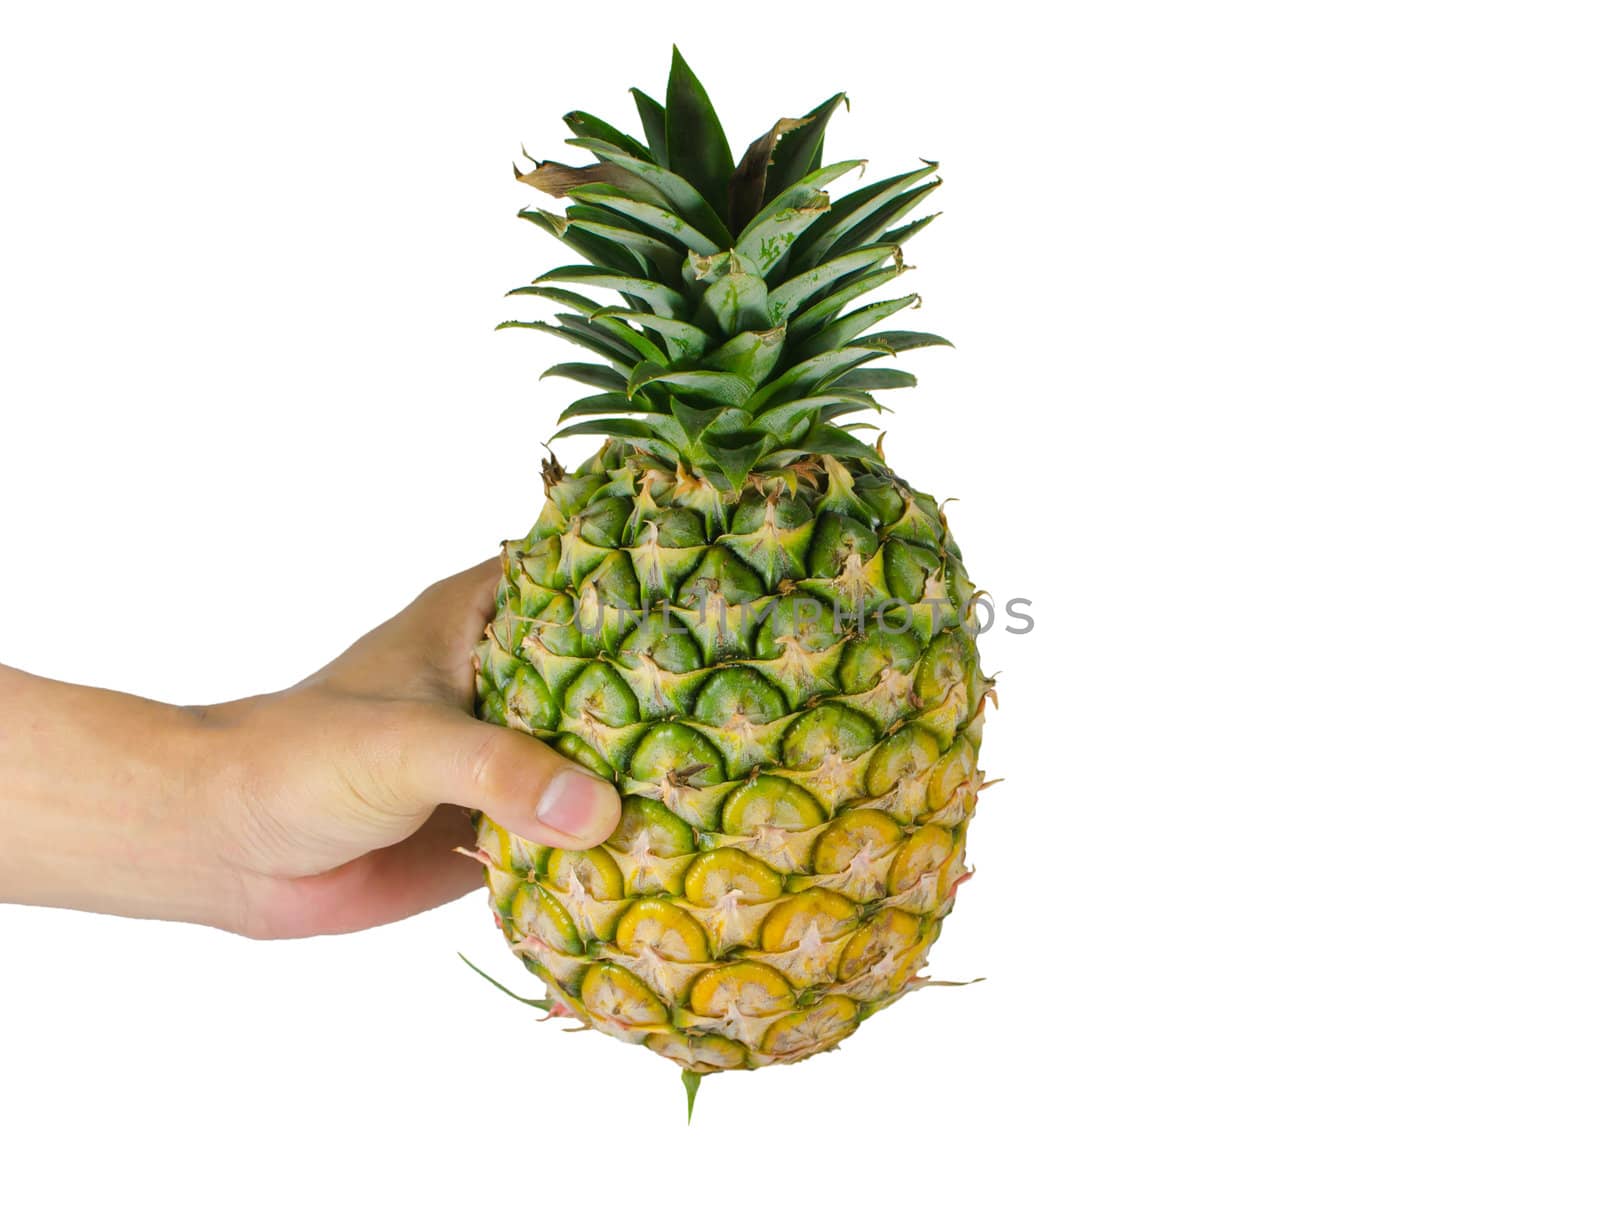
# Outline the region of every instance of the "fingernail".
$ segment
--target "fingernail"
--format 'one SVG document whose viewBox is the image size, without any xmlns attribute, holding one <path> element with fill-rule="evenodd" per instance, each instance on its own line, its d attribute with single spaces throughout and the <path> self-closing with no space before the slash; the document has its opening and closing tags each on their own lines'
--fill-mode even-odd
<svg viewBox="0 0 1600 1223">
<path fill-rule="evenodd" d="M 613 787 L 586 771 L 575 769 L 566 769 L 556 775 L 545 789 L 537 808 L 536 817 L 541 824 L 573 837 L 597 843 L 610 833 L 619 811 L 619 800 Z"/>
</svg>

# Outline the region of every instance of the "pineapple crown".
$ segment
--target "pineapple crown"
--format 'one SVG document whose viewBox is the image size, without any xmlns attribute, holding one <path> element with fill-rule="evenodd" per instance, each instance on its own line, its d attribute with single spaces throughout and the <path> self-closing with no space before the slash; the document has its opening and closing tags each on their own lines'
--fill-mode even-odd
<svg viewBox="0 0 1600 1223">
<path fill-rule="evenodd" d="M 878 464 L 882 457 L 855 434 L 865 423 L 834 423 L 856 412 L 883 410 L 873 392 L 916 384 L 903 370 L 863 368 L 882 357 L 948 341 L 924 332 L 870 329 L 919 299 L 916 294 L 845 308 L 906 271 L 901 246 L 938 214 L 900 223 L 939 183 L 934 162 L 831 199 L 823 187 L 866 164 L 861 159 L 823 163 L 823 129 L 845 97 L 837 93 L 800 118 L 780 118 L 734 163 L 722 125 L 701 83 L 675 47 L 664 103 L 632 89 L 645 137 L 642 142 L 584 111 L 565 114 L 571 144 L 594 155 L 595 164 L 576 166 L 536 160 L 529 171 L 513 166 L 517 180 L 570 202 L 561 214 L 529 208 L 517 214 L 561 240 L 589 262 L 555 268 L 508 294 L 541 297 L 567 308 L 552 321 L 501 323 L 555 333 L 602 360 L 558 364 L 545 372 L 580 382 L 596 391 L 568 406 L 555 436 L 606 435 L 737 492 L 751 472 L 786 467 L 806 455 L 834 455 Z M 579 290 L 613 291 L 624 304 L 603 306 Z"/>
</svg>

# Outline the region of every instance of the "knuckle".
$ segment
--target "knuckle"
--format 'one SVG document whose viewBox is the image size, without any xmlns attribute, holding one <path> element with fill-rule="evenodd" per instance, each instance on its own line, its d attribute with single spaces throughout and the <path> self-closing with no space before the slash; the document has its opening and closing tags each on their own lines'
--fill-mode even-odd
<svg viewBox="0 0 1600 1223">
<path fill-rule="evenodd" d="M 506 754 L 500 737 L 491 733 L 479 733 L 475 742 L 468 750 L 466 763 L 467 775 L 475 793 L 497 799 L 502 795 L 507 779 L 507 765 Z"/>
</svg>

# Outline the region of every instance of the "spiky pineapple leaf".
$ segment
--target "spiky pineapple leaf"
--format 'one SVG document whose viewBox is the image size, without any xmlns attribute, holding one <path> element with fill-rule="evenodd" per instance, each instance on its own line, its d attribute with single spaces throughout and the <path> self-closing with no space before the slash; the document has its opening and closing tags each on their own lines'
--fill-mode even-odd
<svg viewBox="0 0 1600 1223">
<path fill-rule="evenodd" d="M 783 352 L 786 329 L 780 327 L 762 330 L 741 332 L 705 356 L 704 364 L 709 368 L 737 374 L 753 387 L 763 383 L 775 367 Z"/>
<path fill-rule="evenodd" d="M 676 47 L 664 106 L 637 89 L 632 92 L 645 135 L 642 141 L 584 110 L 563 116 L 574 137 L 567 142 L 597 158 L 589 167 L 540 162 L 516 175 L 529 184 L 570 198 L 564 215 L 534 209 L 522 215 L 576 250 L 590 265 L 555 268 L 512 294 L 543 297 L 566 309 L 552 322 L 508 322 L 505 326 L 550 331 L 596 354 L 608 364 L 563 363 L 545 372 L 596 388 L 563 412 L 561 436 L 607 435 L 709 475 L 720 488 L 737 488 L 751 470 L 787 463 L 807 453 L 848 455 L 873 463 L 877 456 L 834 419 L 881 408 L 870 392 L 916 382 L 902 371 L 863 368 L 890 355 L 947 341 L 929 333 L 870 329 L 917 300 L 915 294 L 841 313 L 852 302 L 903 271 L 898 245 L 938 215 L 899 223 L 938 182 L 923 183 L 935 165 L 865 185 L 830 203 L 823 187 L 862 162 L 822 163 L 823 131 L 845 96 L 834 95 L 799 119 L 780 119 L 749 146 L 737 167 L 705 89 Z M 624 305 L 605 306 L 588 296 L 596 288 L 618 293 Z"/>
<path fill-rule="evenodd" d="M 515 993 L 476 965 L 463 954 L 458 952 L 458 957 L 473 971 L 501 992 L 521 1003 L 548 1012 L 553 1004 L 548 1000 L 526 998 Z M 690 1109 L 692 1115 L 692 1092 L 691 1094 Z M 685 1070 L 685 1074 L 691 1073 Z"/>
<path fill-rule="evenodd" d="M 796 206 L 763 213 L 760 221 L 752 224 L 742 233 L 735 249 L 753 264 L 757 272 L 763 275 L 777 264 L 789 250 L 797 238 L 828 212 L 827 198 L 822 192 L 815 192 L 810 199 Z"/>
<path fill-rule="evenodd" d="M 896 229 L 889 230 L 882 235 L 882 243 L 902 246 L 912 237 L 941 216 L 941 211 L 927 215 Z"/>
<path fill-rule="evenodd" d="M 863 348 L 848 347 L 824 352 L 800 362 L 760 388 L 745 404 L 749 411 L 760 415 L 764 406 L 804 395 L 857 366 L 885 355 L 881 352 Z"/>
<path fill-rule="evenodd" d="M 643 396 L 633 400 L 622 392 L 605 392 L 600 394 L 580 398 L 568 406 L 558 417 L 559 422 L 579 417 L 604 415 L 610 413 L 657 411 Z"/>
<path fill-rule="evenodd" d="M 772 229 L 774 218 L 796 209 L 809 209 L 826 202 L 827 198 L 822 189 L 842 175 L 865 164 L 859 160 L 836 163 L 817 169 L 775 196 L 741 230 L 736 248 L 747 258 L 755 259 L 762 233 Z M 775 260 L 762 268 L 763 272 L 776 264 Z"/>
<path fill-rule="evenodd" d="M 765 199 L 770 200 L 821 166 L 824 133 L 829 119 L 840 104 L 848 106 L 846 95 L 841 92 L 833 95 L 807 113 L 805 126 L 783 135 L 774 149 L 766 178 Z"/>
<path fill-rule="evenodd" d="M 727 217 L 730 180 L 734 169 L 731 151 L 719 119 L 703 86 L 675 45 L 673 52 L 665 103 L 666 163 L 674 173 L 687 180 L 723 219 Z"/>
<path fill-rule="evenodd" d="M 844 279 L 828 294 L 809 306 L 789 323 L 790 335 L 796 337 L 806 336 L 814 330 L 831 322 L 834 314 L 847 303 L 894 279 L 905 270 L 899 263 L 887 267 L 874 269 Z"/>
<path fill-rule="evenodd" d="M 597 317 L 613 317 L 627 320 L 657 335 L 668 346 L 672 360 L 698 357 L 706 351 L 712 339 L 704 330 L 686 321 L 651 313 L 633 310 L 623 307 L 603 307 L 596 310 Z"/>
<path fill-rule="evenodd" d="M 700 370 L 678 371 L 665 368 L 658 364 L 652 365 L 641 364 L 630 373 L 627 392 L 631 396 L 643 388 L 655 384 L 686 394 L 706 397 L 720 404 L 741 405 L 751 396 L 752 389 L 751 383 L 736 374 L 715 370 Z"/>
<path fill-rule="evenodd" d="M 551 436 L 552 441 L 574 436 L 607 436 L 627 439 L 643 450 L 665 461 L 673 461 L 677 456 L 677 447 L 662 441 L 651 427 L 638 421 L 625 418 L 598 418 L 566 426 Z"/>
<path fill-rule="evenodd" d="M 608 184 L 597 184 L 574 189 L 570 194 L 573 198 L 606 208 L 628 217 L 664 236 L 672 239 L 688 250 L 703 255 L 715 254 L 720 248 L 677 214 L 650 202 L 637 199 Z"/>
<path fill-rule="evenodd" d="M 759 427 L 772 434 L 779 443 L 785 445 L 796 444 L 817 420 L 828 420 L 875 405 L 861 402 L 854 397 L 835 395 L 831 393 L 800 398 L 766 408 L 756 417 Z"/>
<path fill-rule="evenodd" d="M 617 147 L 606 142 L 585 138 L 572 138 L 568 143 L 587 149 L 605 161 L 629 171 L 661 194 L 673 209 L 677 210 L 694 226 L 713 240 L 720 248 L 732 245 L 731 234 L 721 216 L 691 181 L 663 166 L 633 157 Z"/>
<path fill-rule="evenodd" d="M 631 88 L 631 92 L 645 135 L 650 159 L 662 165 L 667 163 L 666 115 L 663 105 L 638 88 Z"/>
<path fill-rule="evenodd" d="M 591 316 L 602 309 L 601 305 L 582 295 L 550 285 L 535 285 L 518 286 L 507 292 L 506 296 L 534 296 L 553 301 Z"/>
<path fill-rule="evenodd" d="M 680 1078 L 686 1095 L 687 1109 L 686 1125 L 692 1123 L 694 1107 L 700 1084 L 705 1075 L 686 1068 L 682 1072 Z"/>
<path fill-rule="evenodd" d="M 767 297 L 768 316 L 773 325 L 786 321 L 807 299 L 827 288 L 851 273 L 877 264 L 892 257 L 899 263 L 899 249 L 892 246 L 870 246 L 838 256 L 801 273 L 768 292 Z"/>
<path fill-rule="evenodd" d="M 621 167 L 603 162 L 586 166 L 575 167 L 556 162 L 534 160 L 533 168 L 524 172 L 513 165 L 514 175 L 518 181 L 550 195 L 558 197 L 565 196 L 576 187 L 599 183 L 606 183 L 619 187 L 631 185 L 634 177 Z"/>
<path fill-rule="evenodd" d="M 705 282 L 707 286 L 702 293 L 696 321 L 730 335 L 746 330 L 768 328 L 771 324 L 768 315 L 767 285 L 762 277 L 747 269 L 736 252 L 728 252 L 722 256 L 705 260 L 691 255 L 687 261 L 695 282 Z"/>
<path fill-rule="evenodd" d="M 915 349 L 936 346 L 953 346 L 949 340 L 932 333 L 909 331 L 882 331 L 859 337 L 852 342 L 854 346 L 875 348 L 891 355 Z"/>
<path fill-rule="evenodd" d="M 811 122 L 810 118 L 780 118 L 770 129 L 750 145 L 734 170 L 729 189 L 729 227 L 736 233 L 740 233 L 760 209 L 765 198 L 767 174 L 775 146 L 781 137 Z"/>
<path fill-rule="evenodd" d="M 814 230 L 799 243 L 793 259 L 796 269 L 813 266 L 832 253 L 865 243 L 846 238 L 855 229 L 875 216 L 887 205 L 904 201 L 904 206 L 894 219 L 885 220 L 879 232 L 937 186 L 936 182 L 917 191 L 907 189 L 936 170 L 937 163 L 929 162 L 921 169 L 894 176 L 859 189 L 833 203 L 827 226 Z"/>
<path fill-rule="evenodd" d="M 829 390 L 860 390 L 867 391 L 910 388 L 917 384 L 915 377 L 906 371 L 880 368 L 876 369 L 853 369 L 827 384 Z"/>
<path fill-rule="evenodd" d="M 645 145 L 601 119 L 589 113 L 575 110 L 563 115 L 563 121 L 576 136 L 603 140 L 620 148 L 639 158 L 648 158 L 651 152 Z"/>
<path fill-rule="evenodd" d="M 625 391 L 627 384 L 626 374 L 608 366 L 601 366 L 590 363 L 564 362 L 551 366 L 540 375 L 541 380 L 551 377 L 563 378 L 606 391 Z"/>
<path fill-rule="evenodd" d="M 891 413 L 892 409 L 887 408 L 873 401 L 864 393 L 852 393 L 852 397 L 848 399 L 841 398 L 839 402 L 819 410 L 818 419 L 825 421 L 830 421 L 858 411 L 869 410 L 879 414 Z M 829 387 L 831 393 L 837 388 Z"/>
<path fill-rule="evenodd" d="M 770 437 L 764 433 L 749 431 L 743 434 L 703 438 L 700 444 L 702 451 L 712 459 L 734 489 L 741 486 L 755 465 L 767 451 Z"/>
<path fill-rule="evenodd" d="M 632 251 L 658 278 L 667 279 L 675 277 L 683 254 L 659 239 L 643 233 L 630 226 L 614 224 L 615 214 L 596 208 L 574 206 L 568 210 L 570 226 Z"/>
<path fill-rule="evenodd" d="M 616 365 L 620 371 L 627 372 L 638 360 L 630 350 L 611 337 L 592 333 L 580 328 L 538 320 L 531 321 L 507 320 L 497 325 L 496 330 L 511 329 L 534 330 L 557 336 L 602 357 Z M 570 320 L 579 317 L 569 315 L 564 317 Z"/>
<path fill-rule="evenodd" d="M 910 211 L 943 183 L 941 179 L 901 194 L 876 207 L 860 222 L 844 234 L 830 250 L 843 250 L 878 242 L 893 223 Z"/>
<path fill-rule="evenodd" d="M 875 450 L 841 428 L 818 422 L 799 444 L 799 449 L 806 453 L 823 454 L 846 457 L 854 457 L 874 464 L 882 462 Z"/>
<path fill-rule="evenodd" d="M 567 217 L 540 209 L 524 209 L 517 214 L 519 218 L 526 220 L 567 245 L 592 263 L 630 275 L 641 275 L 649 272 L 646 263 L 631 251 L 605 238 L 574 229 Z"/>
<path fill-rule="evenodd" d="M 598 315 L 587 321 L 588 325 L 619 340 L 633 350 L 638 359 L 665 365 L 669 360 L 666 354 L 647 336 L 623 320 L 614 316 Z M 557 316 L 566 321 L 572 316 Z"/>
<path fill-rule="evenodd" d="M 535 279 L 534 284 L 553 283 L 575 283 L 610 289 L 646 301 L 654 312 L 673 315 L 688 311 L 688 302 L 680 292 L 657 282 L 617 272 L 609 267 L 585 265 L 566 265 L 552 270 Z"/>
<path fill-rule="evenodd" d="M 836 319 L 810 336 L 798 350 L 803 357 L 829 349 L 843 346 L 875 324 L 903 309 L 920 303 L 920 297 L 915 293 L 898 298 L 886 300 L 869 305 Z"/>
</svg>

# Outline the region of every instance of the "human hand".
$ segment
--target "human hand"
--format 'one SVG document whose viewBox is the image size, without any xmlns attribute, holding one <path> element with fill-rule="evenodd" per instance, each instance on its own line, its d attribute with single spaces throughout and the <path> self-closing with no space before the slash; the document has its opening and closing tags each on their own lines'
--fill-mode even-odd
<svg viewBox="0 0 1600 1223">
<path fill-rule="evenodd" d="M 520 837 L 564 848 L 590 847 L 609 836 L 620 814 L 617 790 L 527 735 L 473 719 L 471 651 L 492 613 L 498 559 L 439 582 L 320 671 L 289 690 L 206 708 L 182 710 L 114 693 L 63 685 L 13 671 L 0 671 L 0 693 L 7 711 L 0 729 L 0 846 L 0 899 L 196 921 L 267 939 L 344 932 L 393 921 L 455 898 L 482 884 L 481 866 L 451 850 L 472 840 L 465 808 L 479 808 Z"/>
</svg>

